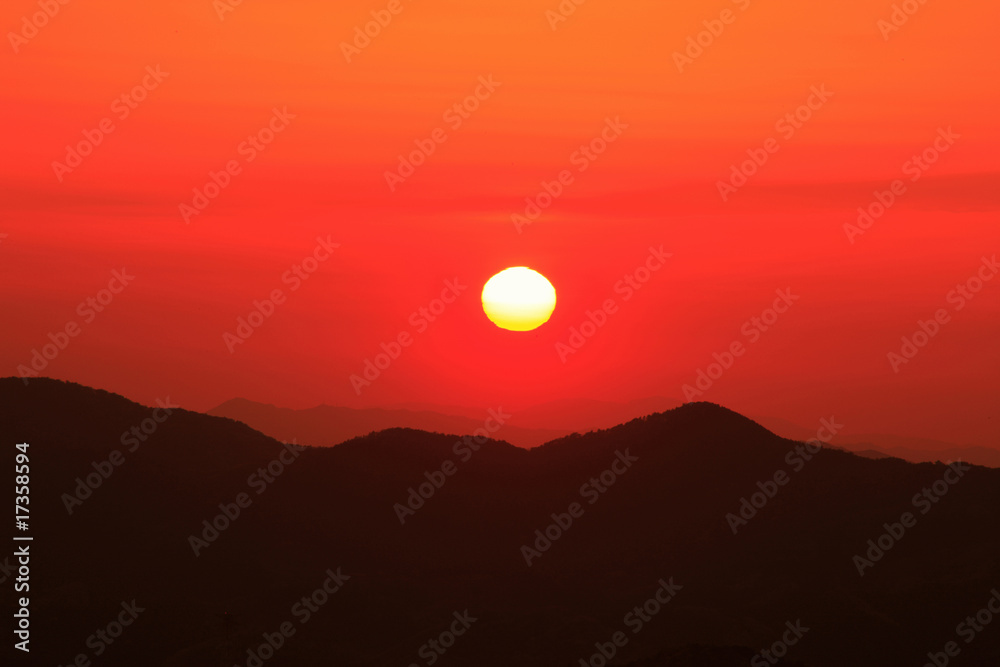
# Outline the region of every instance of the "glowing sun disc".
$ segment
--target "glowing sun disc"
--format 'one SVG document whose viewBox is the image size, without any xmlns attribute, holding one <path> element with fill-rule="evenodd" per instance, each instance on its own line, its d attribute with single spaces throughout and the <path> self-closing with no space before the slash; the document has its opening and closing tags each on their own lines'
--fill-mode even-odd
<svg viewBox="0 0 1000 667">
<path fill-rule="evenodd" d="M 551 283 L 541 274 L 527 267 L 512 267 L 499 272 L 487 281 L 482 292 L 482 300 L 484 312 L 491 321 L 501 328 L 513 331 L 527 331 L 535 329 L 548 321 L 556 306 L 556 292 Z"/>
</svg>

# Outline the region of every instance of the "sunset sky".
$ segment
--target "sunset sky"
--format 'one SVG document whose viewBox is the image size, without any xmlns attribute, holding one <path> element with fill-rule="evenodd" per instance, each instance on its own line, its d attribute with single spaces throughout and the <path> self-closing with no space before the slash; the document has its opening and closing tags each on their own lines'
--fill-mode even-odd
<svg viewBox="0 0 1000 667">
<path fill-rule="evenodd" d="M 906 3 L 912 16 L 882 1 L 725 0 L 585 2 L 563 17 L 558 0 L 488 3 L 451 0 L 134 3 L 121 0 L 72 0 L 42 20 L 47 1 L 7 0 L 0 15 L 6 36 L 0 71 L 4 148 L 0 221 L 1 375 L 15 375 L 70 322 L 80 329 L 38 374 L 107 389 L 148 404 L 161 397 L 203 411 L 237 395 L 282 406 L 433 404 L 511 407 L 579 397 L 621 401 L 650 396 L 685 398 L 684 389 L 738 341 L 746 351 L 699 396 L 741 412 L 780 417 L 809 427 L 834 414 L 853 433 L 881 432 L 990 446 L 1000 444 L 1000 284 L 992 258 L 1000 254 L 997 185 L 1000 6 L 991 1 Z M 504 332 L 485 318 L 479 296 L 486 279 L 510 266 L 530 266 L 551 280 L 559 299 L 551 321 L 530 333 Z M 283 300 L 244 343 L 225 336 L 277 289 Z M 369 386 L 350 381 L 404 333 L 412 341 Z M 572 333 L 610 299 L 614 311 L 578 351 L 560 354 Z M 888 356 L 937 315 L 936 333 L 903 364 Z M 765 332 L 751 321 L 775 304 L 779 291 L 797 297 Z M 127 281 L 100 312 L 87 305 L 123 269 Z M 525 221 L 544 186 L 561 193 L 528 225 Z M 876 191 L 889 210 L 860 229 L 858 208 L 878 210 Z M 422 146 L 434 148 L 410 174 L 399 162 Z M 432 321 L 418 313 L 446 293 L 451 301 Z M 380 17 L 387 24 L 365 42 L 357 33 Z M 637 290 L 623 280 L 656 264 Z M 745 183 L 731 173 L 753 157 Z"/>
</svg>

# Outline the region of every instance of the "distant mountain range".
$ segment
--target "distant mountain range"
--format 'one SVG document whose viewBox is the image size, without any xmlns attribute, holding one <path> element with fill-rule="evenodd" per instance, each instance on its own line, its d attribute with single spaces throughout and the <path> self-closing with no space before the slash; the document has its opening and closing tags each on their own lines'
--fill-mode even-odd
<svg viewBox="0 0 1000 667">
<path fill-rule="evenodd" d="M 294 410 L 238 398 L 214 407 L 208 414 L 234 419 L 275 438 L 317 446 L 330 446 L 377 431 L 392 428 L 411 428 L 439 433 L 472 433 L 483 426 L 490 410 L 426 404 L 406 404 L 389 409 L 377 408 L 358 409 L 323 405 L 314 408 Z M 679 407 L 681 402 L 671 398 L 656 397 L 623 403 L 575 399 L 556 401 L 512 412 L 508 421 L 491 436 L 521 447 L 531 448 L 570 434 L 606 429 L 646 415 Z M 983 447 L 965 447 L 930 439 L 877 434 L 838 434 L 831 445 L 870 458 L 897 457 L 911 462 L 962 461 L 990 467 L 1000 467 L 1000 450 Z M 754 420 L 784 438 L 805 441 L 816 436 L 816 429 L 809 429 L 780 418 L 753 416 Z"/>
<path fill-rule="evenodd" d="M 833 442 L 834 446 L 871 458 L 894 457 L 913 462 L 943 462 L 962 461 L 984 466 L 1000 468 L 1000 449 L 975 446 L 962 446 L 933 439 L 882 434 L 839 434 Z M 815 432 L 782 419 L 755 416 L 755 420 L 774 432 L 790 439 L 804 440 L 815 436 Z"/>
<path fill-rule="evenodd" d="M 263 433 L 284 441 L 293 441 L 314 446 L 332 446 L 356 437 L 391 428 L 412 428 L 430 432 L 472 434 L 478 429 L 488 429 L 499 421 L 504 421 L 491 435 L 522 447 L 534 447 L 567 434 L 564 430 L 519 427 L 506 418 L 501 406 L 482 410 L 481 414 L 473 416 L 450 415 L 424 410 L 371 408 L 356 409 L 323 405 L 308 409 L 294 410 L 242 399 L 233 399 L 209 411 L 208 414 L 240 421 Z M 490 409 L 503 413 L 493 418 Z M 493 419 L 489 428 L 485 425 L 487 419 Z"/>
<path fill-rule="evenodd" d="M 11 461 L 14 443 L 30 442 L 32 661 L 69 666 L 80 653 L 101 665 L 198 666 L 426 665 L 576 667 L 589 664 L 702 667 L 771 664 L 817 667 L 922 665 L 950 641 L 959 642 L 962 665 L 1000 665 L 1000 645 L 991 626 L 965 644 L 955 627 L 987 605 L 1000 581 L 1000 469 L 866 459 L 831 448 L 813 452 L 713 403 L 694 403 L 585 435 L 570 435 L 529 450 L 496 441 L 394 428 L 321 449 L 288 446 L 233 420 L 176 409 L 167 414 L 106 392 L 50 379 L 0 379 L 0 430 Z M 111 644 L 92 640 L 134 602 L 143 611 Z M 796 662 L 768 662 L 761 651 Z"/>
<path fill-rule="evenodd" d="M 296 440 L 315 446 L 328 446 L 377 431 L 392 428 L 411 428 L 439 433 L 472 433 L 484 426 L 492 411 L 503 410 L 501 405 L 476 408 L 422 404 L 408 404 L 386 408 L 351 408 L 322 405 L 312 408 L 297 410 L 236 398 L 209 410 L 207 414 L 241 421 L 262 432 L 282 440 Z M 520 447 L 530 448 L 569 434 L 610 428 L 641 416 L 671 409 L 682 404 L 677 400 L 657 397 L 624 403 L 579 399 L 560 400 L 504 413 L 509 418 L 492 436 Z"/>
<path fill-rule="evenodd" d="M 682 400 L 666 397 L 651 397 L 625 402 L 602 401 L 591 399 L 560 399 L 514 410 L 514 423 L 524 428 L 559 431 L 566 433 L 581 432 L 610 428 L 642 416 L 672 409 L 681 406 Z M 482 409 L 457 406 L 445 406 L 423 403 L 399 405 L 400 408 L 417 409 L 448 415 L 460 415 L 472 418 L 479 418 Z"/>
</svg>

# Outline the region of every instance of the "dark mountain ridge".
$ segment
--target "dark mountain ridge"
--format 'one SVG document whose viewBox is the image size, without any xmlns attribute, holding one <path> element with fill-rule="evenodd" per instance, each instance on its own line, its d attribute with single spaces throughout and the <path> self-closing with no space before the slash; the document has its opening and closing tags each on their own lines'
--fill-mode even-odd
<svg viewBox="0 0 1000 667">
<path fill-rule="evenodd" d="M 424 665 L 421 649 L 465 610 L 478 620 L 440 658 L 440 665 L 580 665 L 621 631 L 627 640 L 609 664 L 697 664 L 691 645 L 709 646 L 715 665 L 741 664 L 782 637 L 787 622 L 801 621 L 810 631 L 788 651 L 788 658 L 813 667 L 919 665 L 955 637 L 956 624 L 983 607 L 1000 580 L 1000 471 L 971 467 L 922 515 L 912 497 L 945 477 L 947 466 L 866 459 L 828 448 L 814 454 L 731 411 L 708 403 L 690 404 L 602 431 L 569 436 L 528 451 L 502 442 L 400 429 L 379 432 L 329 448 L 292 449 L 237 422 L 176 409 L 132 452 L 122 438 L 155 412 L 109 393 L 46 379 L 0 379 L 0 432 L 8 442 L 30 442 L 33 551 L 32 611 L 38 640 L 36 658 L 69 665 L 81 651 L 105 665 L 246 665 L 247 652 L 287 620 L 296 631 L 264 665 Z M 85 643 L 100 622 L 133 598 L 147 611 L 98 659 Z M 854 559 L 906 512 L 917 522 L 860 576 Z M 291 610 L 339 569 L 348 579 L 304 624 Z M 69 514 L 65 498 L 118 449 L 123 461 Z M 989 627 L 971 645 L 961 644 L 963 664 L 996 664 L 1000 643 Z M 780 472 L 788 478 L 734 533 L 728 518 Z M 678 585 L 678 592 L 635 632 L 628 614 L 655 596 L 661 581 Z M 243 494 L 251 501 L 212 538 L 210 525 Z"/>
<path fill-rule="evenodd" d="M 350 439 L 390 428 L 403 427 L 444 434 L 477 432 L 497 408 L 477 408 L 416 404 L 390 408 L 351 408 L 322 405 L 305 409 L 282 408 L 237 397 L 209 410 L 207 414 L 236 419 L 271 437 L 285 441 L 294 440 L 312 446 L 333 446 Z M 657 397 L 621 403 L 578 399 L 567 399 L 504 412 L 504 423 L 490 435 L 521 447 L 532 448 L 570 434 L 609 429 L 641 416 L 668 411 L 681 405 L 680 401 Z M 984 447 L 964 446 L 923 438 L 875 434 L 838 433 L 831 446 L 871 458 L 895 457 L 914 462 L 949 462 L 959 460 L 989 467 L 1000 467 L 1000 450 Z M 815 437 L 816 431 L 773 417 L 751 416 L 752 420 L 785 439 L 806 440 Z"/>
</svg>

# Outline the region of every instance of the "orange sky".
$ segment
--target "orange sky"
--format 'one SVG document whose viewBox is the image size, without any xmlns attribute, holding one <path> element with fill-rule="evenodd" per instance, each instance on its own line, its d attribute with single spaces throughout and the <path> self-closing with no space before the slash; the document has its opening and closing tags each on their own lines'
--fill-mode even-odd
<svg viewBox="0 0 1000 667">
<path fill-rule="evenodd" d="M 772 301 L 775 289 L 790 287 L 803 298 L 703 396 L 741 411 L 771 414 L 808 424 L 834 413 L 854 430 L 928 435 L 958 442 L 997 443 L 999 281 L 990 283 L 896 374 L 886 356 L 939 308 L 954 309 L 946 294 L 1000 248 L 997 214 L 998 6 L 991 2 L 927 3 L 886 39 L 877 23 L 891 18 L 892 2 L 805 3 L 795 0 L 586 2 L 553 30 L 545 12 L 559 8 L 557 0 L 496 3 L 402 0 L 387 26 L 347 63 L 342 44 L 390 2 L 244 2 L 220 16 L 210 0 L 146 4 L 113 0 L 71 0 L 34 33 L 21 20 L 41 11 L 36 1 L 8 0 L 2 13 L 7 40 L 0 72 L 4 141 L 0 259 L 4 313 L 0 366 L 10 375 L 76 314 L 77 304 L 106 285 L 113 269 L 126 267 L 138 277 L 43 373 L 102 387 L 148 402 L 166 394 L 192 408 L 207 408 L 237 394 L 279 404 L 385 404 L 410 400 L 473 404 L 522 404 L 569 396 L 625 399 L 654 394 L 674 397 Z M 511 337 L 491 328 L 478 306 L 478 290 L 496 270 L 528 263 L 552 279 L 561 300 L 551 323 L 532 334 Z M 457 276 L 470 288 L 360 397 L 348 381 L 384 343 L 410 328 L 409 316 Z M 674 257 L 564 365 L 553 348 L 661 243 Z M 247 342 L 230 354 L 221 336 L 282 282 L 282 273 L 312 251 L 318 234 L 341 245 Z M 853 244 L 843 229 L 895 179 L 905 180 L 906 193 Z M 555 203 L 519 233 L 509 218 L 565 169 L 574 177 Z M 717 183 L 771 139 L 778 149 L 724 202 Z M 433 154 L 391 192 L 384 174 L 440 128 Z M 231 162 L 236 173 L 204 211 L 185 220 L 179 208 Z M 957 140 L 914 182 L 904 166 L 949 127 Z M 52 166 L 103 123 L 114 129 L 72 170 Z M 619 119 L 620 135 L 581 172 L 580 147 L 599 137 L 608 119 Z M 251 162 L 245 141 L 270 123 L 276 108 L 290 118 Z M 680 72 L 675 54 L 707 26 L 721 32 Z M 793 132 L 776 123 L 808 101 L 816 88 L 832 92 Z M 483 79 L 498 83 L 458 125 L 447 110 L 475 92 Z M 146 80 L 133 109 L 118 98 Z"/>
</svg>

